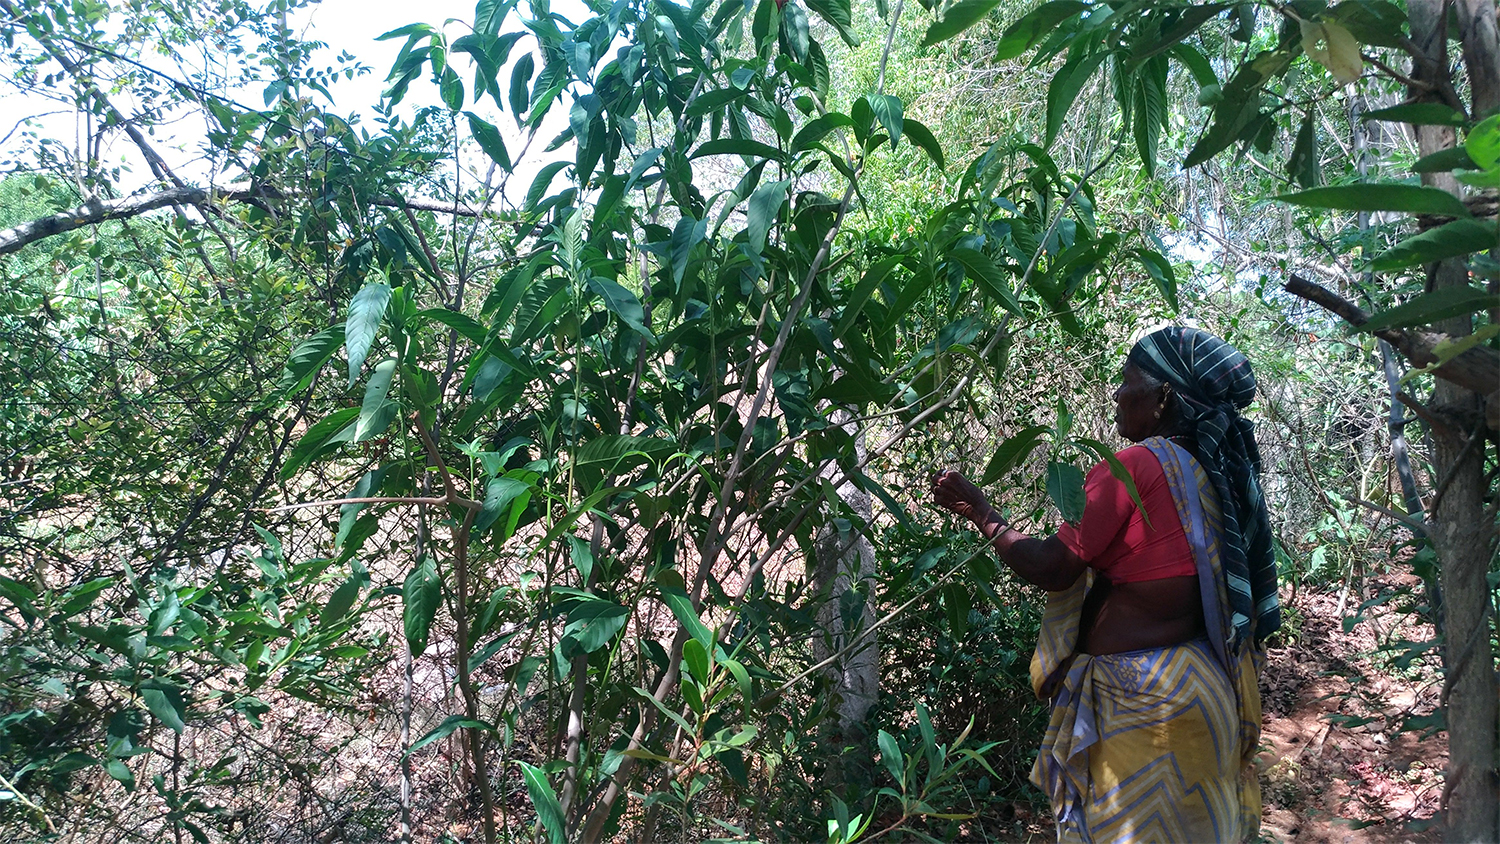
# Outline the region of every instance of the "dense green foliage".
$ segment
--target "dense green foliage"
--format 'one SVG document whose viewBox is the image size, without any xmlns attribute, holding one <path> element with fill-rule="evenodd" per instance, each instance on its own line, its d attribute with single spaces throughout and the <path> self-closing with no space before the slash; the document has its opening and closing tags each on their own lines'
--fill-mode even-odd
<svg viewBox="0 0 1500 844">
<path fill-rule="evenodd" d="M 1113 455 L 1107 396 L 1131 336 L 1160 321 L 1189 316 L 1249 352 L 1263 380 L 1260 427 L 1289 587 L 1331 585 L 1361 574 L 1411 535 L 1359 502 L 1406 513 L 1381 421 L 1387 395 L 1374 340 L 1295 309 L 1268 279 L 1320 264 L 1379 311 L 1422 290 L 1420 263 L 1492 247 L 1495 221 L 1444 192 L 1397 182 L 1411 161 L 1392 137 L 1372 167 L 1389 186 L 1357 185 L 1359 162 L 1332 151 L 1327 133 L 1353 126 L 1298 26 L 1345 27 L 1371 50 L 1399 50 L 1405 20 L 1378 1 L 1287 8 L 1052 2 L 1032 11 L 981 0 L 923 9 L 841 0 L 551 5 L 480 0 L 472 20 L 400 25 L 385 36 L 402 44 L 373 121 L 328 95 L 330 78 L 363 70 L 351 56 L 323 68 L 319 44 L 295 39 L 284 3 L 73 5 L 0 0 L 7 61 L 17 84 L 63 100 L 101 141 L 126 135 L 143 167 L 133 175 L 44 136 L 0 187 L 3 227 L 194 183 L 140 128 L 198 119 L 213 196 L 5 247 L 1 361 L 0 672 L 0 828 L 30 838 L 107 827 L 141 840 L 592 840 L 606 836 L 848 841 L 900 835 L 1010 838 L 1044 714 L 1026 678 L 1041 596 L 1008 578 L 970 534 L 934 516 L 920 497 L 933 468 L 965 466 L 1018 522 L 1041 534 L 1079 515 L 1083 470 Z M 1494 348 L 1493 294 L 1472 286 L 1389 310 L 1388 328 L 1479 312 L 1478 352 Z M 1471 120 L 1463 166 L 1488 179 L 1500 122 Z M 851 720 L 847 675 L 873 647 L 880 694 Z M 1436 213 L 1455 220 L 1415 236 L 1395 217 L 1359 228 L 1339 211 Z M 1222 265 L 1194 267 L 1192 240 L 1217 232 Z M 1408 273 L 1373 285 L 1347 257 Z M 1236 147 L 1260 169 L 1229 171 L 1214 156 Z M 403 107 L 430 88 L 440 106 Z"/>
</svg>

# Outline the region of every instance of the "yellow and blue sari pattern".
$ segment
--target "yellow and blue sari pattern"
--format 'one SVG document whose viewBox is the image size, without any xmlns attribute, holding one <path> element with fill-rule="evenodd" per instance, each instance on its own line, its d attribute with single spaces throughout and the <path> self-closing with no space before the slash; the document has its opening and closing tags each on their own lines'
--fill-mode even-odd
<svg viewBox="0 0 1500 844">
<path fill-rule="evenodd" d="M 1049 796 L 1062 842 L 1237 842 L 1259 831 L 1260 793 L 1252 762 L 1260 736 L 1260 703 L 1257 681 L 1262 655 L 1249 636 L 1235 649 L 1226 587 L 1219 551 L 1220 524 L 1217 493 L 1194 457 L 1164 437 L 1144 441 L 1161 462 L 1198 568 L 1208 636 L 1180 645 L 1099 656 L 1075 653 L 1082 605 L 1093 578 L 1090 570 L 1067 590 L 1050 594 L 1032 667 L 1033 686 L 1040 697 L 1053 700 L 1050 721 L 1031 779 Z"/>
</svg>

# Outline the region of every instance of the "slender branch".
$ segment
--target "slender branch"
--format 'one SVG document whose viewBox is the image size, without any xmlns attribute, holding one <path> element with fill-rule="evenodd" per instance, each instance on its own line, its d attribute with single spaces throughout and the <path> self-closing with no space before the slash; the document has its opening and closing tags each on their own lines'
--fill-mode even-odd
<svg viewBox="0 0 1500 844">
<path fill-rule="evenodd" d="M 41 806 L 31 800 L 8 778 L 4 774 L 0 774 L 0 784 L 13 795 L 18 802 L 35 812 L 42 820 L 50 833 L 54 835 L 59 833 L 50 818 Z"/>
<path fill-rule="evenodd" d="M 262 508 L 262 512 L 275 513 L 307 508 L 356 504 L 396 503 L 422 505 L 443 506 L 452 504 L 476 511 L 482 509 L 482 502 L 460 497 L 396 497 L 376 496 L 370 497 L 338 498 L 288 504 L 270 508 Z"/>
</svg>

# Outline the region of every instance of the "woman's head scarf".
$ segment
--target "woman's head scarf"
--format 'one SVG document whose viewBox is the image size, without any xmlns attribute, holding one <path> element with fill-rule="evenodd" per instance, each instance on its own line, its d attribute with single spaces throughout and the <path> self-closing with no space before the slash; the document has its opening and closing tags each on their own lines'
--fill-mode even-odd
<svg viewBox="0 0 1500 844">
<path fill-rule="evenodd" d="M 1223 509 L 1223 564 L 1236 644 L 1250 638 L 1263 639 L 1280 626 L 1275 560 L 1265 503 L 1257 477 L 1261 471 L 1261 460 L 1251 423 L 1239 414 L 1253 399 L 1257 385 L 1248 359 L 1226 341 L 1195 328 L 1175 326 L 1156 331 L 1136 342 L 1127 359 L 1148 374 L 1169 384 L 1180 400 L 1179 409 L 1183 427 L 1196 443 L 1195 454 L 1217 491 Z"/>
</svg>

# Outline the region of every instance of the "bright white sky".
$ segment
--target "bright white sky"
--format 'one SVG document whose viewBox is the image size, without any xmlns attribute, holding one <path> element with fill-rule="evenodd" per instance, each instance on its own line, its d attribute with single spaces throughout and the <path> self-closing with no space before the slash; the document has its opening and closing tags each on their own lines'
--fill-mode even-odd
<svg viewBox="0 0 1500 844">
<path fill-rule="evenodd" d="M 323 41 L 329 46 L 312 57 L 312 67 L 330 67 L 344 50 L 370 68 L 370 72 L 350 80 L 341 77 L 330 86 L 334 113 L 360 112 L 364 126 L 374 133 L 372 109 L 385 89 L 385 78 L 405 40 L 375 41 L 378 35 L 416 21 L 441 27 L 447 19 L 457 19 L 448 31 L 454 39 L 465 32 L 474 15 L 474 0 L 425 0 L 422 4 L 392 0 L 325 0 L 319 4 L 296 12 L 289 24 L 303 39 Z M 202 122 L 188 121 L 157 129 L 153 142 L 188 182 L 206 182 L 208 174 L 192 164 L 202 143 Z M 540 157 L 540 149 L 566 126 L 566 102 L 558 104 L 540 130 L 527 161 L 519 162 L 506 194 L 514 196 L 524 193 L 537 169 L 547 161 L 572 155 L 565 149 Z M 25 117 L 55 111 L 58 104 L 0 89 L 0 136 Z M 106 162 L 125 160 L 133 172 L 123 178 L 121 188 L 128 191 L 146 184 L 151 176 L 127 138 L 121 132 L 104 155 Z M 513 117 L 500 115 L 488 97 L 480 107 L 472 104 L 472 92 L 464 105 L 498 126 L 514 159 L 522 142 Z M 43 135 L 66 140 L 71 147 L 79 125 L 75 115 L 63 113 L 40 118 L 34 124 Z M 425 75 L 412 83 L 399 111 L 408 116 L 418 107 L 439 104 L 436 88 Z M 589 14 L 579 0 L 557 0 L 552 9 L 570 20 L 581 21 Z M 249 107 L 262 106 L 262 89 L 233 92 L 233 99 Z M 122 110 L 129 111 L 128 92 L 115 97 Z M 512 53 L 512 60 L 520 55 L 528 42 L 524 39 Z M 510 70 L 501 69 L 502 91 Z"/>
</svg>

